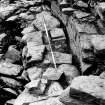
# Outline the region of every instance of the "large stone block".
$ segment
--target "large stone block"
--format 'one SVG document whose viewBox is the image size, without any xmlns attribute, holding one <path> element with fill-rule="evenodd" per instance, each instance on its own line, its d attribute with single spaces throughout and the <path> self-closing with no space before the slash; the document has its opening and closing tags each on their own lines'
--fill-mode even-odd
<svg viewBox="0 0 105 105">
<path fill-rule="evenodd" d="M 40 13 L 36 15 L 36 19 L 34 20 L 32 24 L 33 24 L 41 31 L 45 31 L 44 24 L 44 22 L 43 17 L 44 17 L 48 31 L 49 30 L 53 28 L 55 28 L 60 25 L 60 23 L 55 17 L 51 16 L 51 13 L 43 11 L 43 12 Z"/>
<path fill-rule="evenodd" d="M 0 73 L 6 75 L 13 76 L 17 76 L 22 70 L 23 69 L 22 66 L 9 63 L 1 63 L 0 66 Z"/>
<path fill-rule="evenodd" d="M 27 42 L 28 51 L 28 55 L 32 56 L 31 57 L 31 61 L 36 61 L 44 59 L 43 58 L 43 54 L 45 50 L 45 46 L 44 45 L 40 45 L 38 46 L 34 45 L 34 42 L 29 42 L 28 44 Z"/>
<path fill-rule="evenodd" d="M 72 63 L 72 55 L 70 54 L 58 52 L 54 52 L 54 56 L 56 64 L 67 64 L 65 63 L 70 64 Z M 44 64 L 45 63 L 49 61 L 51 63 L 53 63 L 53 61 L 51 53 L 48 53 L 46 56 Z"/>
</svg>

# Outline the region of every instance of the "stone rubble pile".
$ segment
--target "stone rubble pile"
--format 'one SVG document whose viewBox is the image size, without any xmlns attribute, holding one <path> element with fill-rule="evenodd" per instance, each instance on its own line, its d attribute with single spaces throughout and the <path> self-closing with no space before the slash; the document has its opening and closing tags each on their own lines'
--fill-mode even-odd
<svg viewBox="0 0 105 105">
<path fill-rule="evenodd" d="M 104 20 L 105 2 L 99 2 L 93 9 L 89 9 L 90 4 L 85 2 L 81 0 L 68 2 L 64 0 L 53 1 L 47 0 L 1 0 L 0 3 L 0 105 L 105 105 L 105 94 L 104 96 L 105 89 L 105 85 L 104 81 L 105 77 L 104 67 L 105 55 L 104 53 L 105 49 L 104 24 Z M 74 57 L 76 56 L 73 51 L 75 49 L 74 45 L 70 45 L 73 40 L 69 40 L 69 35 L 74 33 L 80 36 L 80 44 L 82 51 L 82 61 L 84 64 L 83 69 L 79 67 L 78 60 Z M 50 47 L 49 42 L 44 25 L 44 21 L 45 22 L 48 32 L 53 52 L 56 65 L 56 69 L 55 67 Z M 64 21 L 69 22 L 69 17 L 72 16 L 72 20 L 75 27 L 75 30 L 72 26 L 68 28 L 68 23 L 64 24 Z M 56 7 L 60 8 L 60 13 L 56 8 Z M 73 39 L 76 39 L 75 35 Z M 95 12 L 93 13 L 95 7 Z M 58 3 L 58 6 L 55 5 Z"/>
</svg>

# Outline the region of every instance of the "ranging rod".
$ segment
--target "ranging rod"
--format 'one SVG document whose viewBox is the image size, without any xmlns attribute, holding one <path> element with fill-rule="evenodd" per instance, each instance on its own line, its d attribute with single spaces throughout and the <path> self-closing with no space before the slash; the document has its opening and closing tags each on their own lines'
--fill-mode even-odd
<svg viewBox="0 0 105 105">
<path fill-rule="evenodd" d="M 49 45 L 51 52 L 52 57 L 55 69 L 57 70 L 56 62 L 55 61 L 54 54 L 52 49 L 50 40 L 47 28 L 44 16 L 43 14 L 43 20 L 44 26 L 48 40 Z"/>
</svg>

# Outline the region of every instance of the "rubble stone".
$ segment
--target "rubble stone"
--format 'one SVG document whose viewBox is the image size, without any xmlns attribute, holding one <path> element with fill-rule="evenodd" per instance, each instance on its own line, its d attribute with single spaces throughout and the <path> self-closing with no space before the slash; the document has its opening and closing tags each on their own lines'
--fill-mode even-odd
<svg viewBox="0 0 105 105">
<path fill-rule="evenodd" d="M 44 20 L 43 22 L 43 16 L 44 16 L 47 28 L 49 30 L 56 27 L 60 25 L 60 23 L 55 17 L 51 16 L 52 15 L 48 12 L 43 11 L 43 12 L 40 13 L 36 15 L 36 18 L 33 22 L 34 25 L 41 31 L 45 31 L 45 29 L 43 24 Z"/>
<path fill-rule="evenodd" d="M 34 80 L 35 80 L 41 76 L 42 72 L 42 68 L 33 67 L 28 69 L 27 70 L 28 76 L 31 81 Z"/>
<path fill-rule="evenodd" d="M 60 102 L 58 98 L 49 98 L 46 105 L 50 105 L 48 104 L 53 105 L 64 105 L 64 104 Z"/>
<path fill-rule="evenodd" d="M 81 35 L 80 37 L 80 41 L 82 49 L 85 50 L 85 49 L 90 50 L 92 49 L 91 36 L 87 35 Z"/>
<path fill-rule="evenodd" d="M 65 90 L 64 89 L 64 93 L 63 91 L 60 97 L 59 96 L 59 101 L 63 103 L 65 105 L 93 105 L 93 104 L 89 104 L 85 102 L 80 101 L 71 97 L 70 96 L 70 87 L 68 88 Z M 96 104 L 94 104 L 94 105 L 95 105 Z"/>
<path fill-rule="evenodd" d="M 35 19 L 34 15 L 31 15 L 27 13 L 21 13 L 20 15 L 19 13 L 19 18 L 20 18 L 31 21 Z"/>
<path fill-rule="evenodd" d="M 100 78 L 105 79 L 105 72 L 103 72 L 100 74 Z"/>
<path fill-rule="evenodd" d="M 80 0 L 77 2 L 77 6 L 82 7 L 83 7 L 87 8 L 88 6 L 89 5 L 81 0 Z"/>
<path fill-rule="evenodd" d="M 75 66 L 67 64 L 63 64 L 59 66 L 58 69 L 58 70 L 63 72 L 65 75 L 69 83 L 76 77 L 79 76 L 79 72 Z"/>
<path fill-rule="evenodd" d="M 78 19 L 83 18 L 88 16 L 91 15 L 85 12 L 79 11 L 78 11 L 74 11 L 74 13 L 77 19 L 78 17 Z"/>
<path fill-rule="evenodd" d="M 42 83 L 40 78 L 36 79 L 38 80 L 34 80 L 29 83 L 25 86 L 28 90 L 29 93 L 35 95 L 42 95 L 44 92 L 46 87 L 46 83 Z"/>
<path fill-rule="evenodd" d="M 51 35 L 51 38 L 54 38 L 65 37 L 65 35 L 63 29 L 59 28 L 55 28 L 50 31 Z"/>
<path fill-rule="evenodd" d="M 36 96 L 38 97 L 32 95 L 27 92 L 27 90 L 24 90 L 17 98 L 15 101 L 14 105 L 21 105 L 25 104 L 34 105 L 50 105 L 48 104 L 55 105 L 63 105 L 59 100 L 57 97 L 58 96 L 53 97 L 47 96 L 38 96 L 40 97 Z"/>
<path fill-rule="evenodd" d="M 12 76 L 16 76 L 21 72 L 23 68 L 19 65 L 17 65 L 9 63 L 1 63 L 0 66 L 0 73 L 3 74 Z"/>
<path fill-rule="evenodd" d="M 18 95 L 16 91 L 10 88 L 2 88 L 5 90 L 17 96 Z"/>
<path fill-rule="evenodd" d="M 13 16 L 9 17 L 6 21 L 16 21 L 14 20 L 18 19 L 18 15 Z"/>
<path fill-rule="evenodd" d="M 14 103 L 14 105 L 23 105 L 25 103 L 30 103 L 38 100 L 37 99 L 37 98 L 32 95 L 31 96 L 28 92 L 24 91 L 17 97 L 17 98 Z"/>
<path fill-rule="evenodd" d="M 53 82 L 49 88 L 47 94 L 49 96 L 57 96 L 61 95 L 61 94 L 63 90 L 63 89 L 59 83 L 57 82 Z"/>
<path fill-rule="evenodd" d="M 39 86 L 40 80 L 41 79 L 36 79 L 38 80 L 34 80 L 25 85 L 25 88 L 29 89 L 32 88 L 37 88 Z"/>
<path fill-rule="evenodd" d="M 44 78 L 50 80 L 59 80 L 60 76 L 61 78 L 62 72 L 61 71 L 57 71 L 55 68 L 51 68 L 51 67 L 47 69 L 46 70 L 43 74 L 42 78 Z"/>
<path fill-rule="evenodd" d="M 1 34 L 0 35 L 0 41 L 2 41 L 2 40 L 6 35 L 7 34 L 3 33 Z"/>
<path fill-rule="evenodd" d="M 64 103 L 70 103 L 71 102 L 70 91 L 70 86 L 69 86 L 65 89 L 64 89 L 59 97 L 59 101 L 63 102 Z"/>
<path fill-rule="evenodd" d="M 91 42 L 93 46 L 96 50 L 101 50 L 105 49 L 105 36 L 101 35 L 92 35 L 91 40 Z"/>
<path fill-rule="evenodd" d="M 43 45 L 35 46 L 33 42 L 29 42 L 28 44 L 27 42 L 28 52 L 28 56 L 29 54 L 32 58 L 31 57 L 31 61 L 37 61 L 40 60 L 38 61 L 42 60 L 44 51 L 45 51 L 45 46 Z"/>
<path fill-rule="evenodd" d="M 1 92 L 0 97 L 0 103 L 1 105 L 5 105 L 5 103 L 6 101 L 17 97 L 16 95 L 12 94 L 12 93 L 2 89 L 0 89 L 0 94 Z"/>
<path fill-rule="evenodd" d="M 14 105 L 15 99 L 10 99 L 12 100 L 8 100 L 5 104 L 6 105 Z"/>
<path fill-rule="evenodd" d="M 3 19 L 11 13 L 17 8 L 15 5 L 10 5 L 3 7 L 2 5 L 0 8 L 0 17 Z"/>
<path fill-rule="evenodd" d="M 42 45 L 43 43 L 42 39 L 42 35 L 41 31 L 37 32 L 32 32 L 27 34 L 22 37 L 22 41 L 23 40 L 27 41 L 27 43 L 32 42 L 34 42 L 34 46 L 35 44 L 38 45 Z"/>
<path fill-rule="evenodd" d="M 105 10 L 105 2 L 101 2 L 99 3 L 98 4 L 99 7 L 102 11 L 103 13 Z"/>
<path fill-rule="evenodd" d="M 29 10 L 30 12 L 35 13 L 40 13 L 42 11 L 42 7 L 38 6 L 40 7 L 31 7 Z"/>
<path fill-rule="evenodd" d="M 98 76 L 94 76 L 90 75 L 92 76 L 80 76 L 75 78 L 72 82 L 70 88 L 72 88 L 80 91 L 83 92 L 87 93 L 97 98 L 103 99 L 104 101 L 105 97 L 105 83 L 104 79 L 103 79 Z"/>
<path fill-rule="evenodd" d="M 13 88 L 17 88 L 22 87 L 22 84 L 14 79 L 6 77 L 1 76 L 0 79 L 3 80 L 4 83 L 6 83 L 6 85 Z"/>
<path fill-rule="evenodd" d="M 13 45 L 9 46 L 8 50 L 5 55 L 5 59 L 10 59 L 8 60 L 12 63 L 19 62 L 21 59 L 21 52 L 14 48 L 16 46 L 11 46 Z"/>
<path fill-rule="evenodd" d="M 103 105 L 105 104 L 104 97 L 104 79 L 102 79 L 98 76 L 94 76 L 90 75 L 92 76 L 81 76 L 74 79 L 69 87 L 64 90 L 60 96 L 59 99 L 62 103 L 66 104 L 75 105 L 73 104 L 78 105 L 96 105 L 96 103 L 100 105 L 103 104 Z"/>
<path fill-rule="evenodd" d="M 92 24 L 86 23 L 84 22 L 80 23 L 80 22 L 76 20 L 72 23 L 75 23 L 76 29 L 77 29 L 79 33 L 84 33 L 93 34 L 97 34 L 97 31 L 94 25 Z"/>
<path fill-rule="evenodd" d="M 24 35 L 26 35 L 30 33 L 35 31 L 34 27 L 33 26 L 29 26 L 25 28 L 24 28 L 22 32 L 20 32 Z M 24 41 L 24 38 L 23 39 Z"/>
<path fill-rule="evenodd" d="M 53 98 L 54 97 L 50 98 L 47 100 L 36 102 L 29 104 L 30 105 L 63 105 L 63 103 L 62 103 L 58 100 L 59 99 L 55 97 Z"/>
<path fill-rule="evenodd" d="M 70 64 L 72 63 L 72 55 L 70 54 L 58 52 L 54 52 L 54 56 L 56 64 L 67 64 L 65 63 Z M 48 53 L 46 56 L 45 60 L 51 62 L 49 63 L 53 63 L 53 62 L 52 58 L 51 53 Z"/>
<path fill-rule="evenodd" d="M 70 15 L 76 10 L 70 7 L 67 8 L 63 8 L 62 11 L 63 13 L 67 15 Z"/>
<path fill-rule="evenodd" d="M 35 1 L 31 0 L 30 1 L 28 0 L 21 0 L 23 4 L 24 2 L 24 5 L 34 5 L 42 2 L 42 0 L 33 0 Z"/>
</svg>

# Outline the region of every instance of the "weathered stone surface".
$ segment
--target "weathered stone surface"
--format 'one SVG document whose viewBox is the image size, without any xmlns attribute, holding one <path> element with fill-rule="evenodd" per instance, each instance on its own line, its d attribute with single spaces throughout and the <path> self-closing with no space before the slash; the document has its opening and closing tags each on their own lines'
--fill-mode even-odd
<svg viewBox="0 0 105 105">
<path fill-rule="evenodd" d="M 70 86 L 66 88 L 59 97 L 59 101 L 63 103 L 65 105 L 96 105 L 94 104 L 89 104 L 85 102 L 80 101 L 71 97 L 70 96 Z"/>
<path fill-rule="evenodd" d="M 42 35 L 41 31 L 37 31 L 39 32 L 32 32 L 27 34 L 22 37 L 22 41 L 23 40 L 27 41 L 27 43 L 32 42 L 34 42 L 34 45 L 42 45 L 43 43 L 42 39 Z"/>
<path fill-rule="evenodd" d="M 105 2 L 101 2 L 99 3 L 98 4 L 99 7 L 102 11 L 103 13 L 105 10 Z"/>
<path fill-rule="evenodd" d="M 26 91 L 23 91 L 17 98 L 14 103 L 14 105 L 23 105 L 25 103 L 30 103 L 38 100 L 37 99 L 37 98 L 30 94 Z"/>
<path fill-rule="evenodd" d="M 67 8 L 63 8 L 62 11 L 63 13 L 67 15 L 70 15 L 76 10 L 70 7 Z"/>
<path fill-rule="evenodd" d="M 93 46 L 96 50 L 101 50 L 105 49 L 105 36 L 103 35 L 92 35 L 91 40 L 91 42 Z"/>
<path fill-rule="evenodd" d="M 75 23 L 76 29 L 79 31 L 77 32 L 84 33 L 93 34 L 97 34 L 97 31 L 94 25 L 93 24 L 85 23 L 84 22 L 80 23 L 80 22 L 76 20 L 72 23 Z"/>
<path fill-rule="evenodd" d="M 28 47 L 26 46 L 24 46 L 22 50 L 22 58 L 23 58 L 27 57 L 28 51 Z M 24 58 L 23 62 L 25 60 Z"/>
<path fill-rule="evenodd" d="M 74 11 L 74 13 L 77 19 L 78 17 L 78 19 L 83 18 L 88 16 L 91 15 L 85 12 L 79 11 L 78 11 Z"/>
<path fill-rule="evenodd" d="M 37 80 L 34 80 L 29 83 L 25 86 L 28 90 L 29 93 L 34 95 L 38 95 L 38 96 L 43 94 L 45 90 L 46 86 L 46 83 L 42 83 L 42 81 L 39 77 Z"/>
<path fill-rule="evenodd" d="M 36 15 L 36 19 L 34 20 L 32 24 L 33 24 L 41 31 L 45 31 L 45 29 L 43 24 L 44 20 L 43 22 L 43 16 L 44 16 L 47 28 L 49 30 L 56 27 L 60 25 L 60 23 L 57 19 L 52 16 L 51 15 L 49 12 L 46 12 L 44 11 Z"/>
<path fill-rule="evenodd" d="M 88 64 L 83 62 L 83 66 L 82 64 L 81 69 L 82 73 L 85 73 L 88 69 L 92 67 L 92 64 Z"/>
<path fill-rule="evenodd" d="M 45 105 L 50 105 L 48 104 L 53 105 L 64 105 L 64 104 L 60 102 L 58 98 L 50 98 L 47 100 L 47 104 Z"/>
<path fill-rule="evenodd" d="M 24 5 L 35 5 L 42 2 L 42 0 L 21 0 L 22 3 L 24 3 Z"/>
<path fill-rule="evenodd" d="M 70 83 L 72 80 L 73 79 L 78 76 L 79 76 L 79 72 L 75 66 L 67 64 L 63 64 L 59 66 L 58 69 L 61 73 L 61 70 L 65 75 L 67 79 L 68 82 Z"/>
<path fill-rule="evenodd" d="M 2 41 L 2 40 L 6 35 L 7 34 L 3 33 L 1 34 L 0 35 L 0 41 Z"/>
<path fill-rule="evenodd" d="M 40 101 L 31 103 L 28 105 L 46 105 L 47 100 L 43 100 L 45 101 Z"/>
<path fill-rule="evenodd" d="M 12 76 L 16 76 L 22 71 L 22 67 L 19 65 L 12 64 L 10 63 L 4 63 L 6 62 L 0 64 L 0 73 L 3 74 Z"/>
<path fill-rule="evenodd" d="M 14 105 L 15 99 L 10 99 L 12 100 L 8 100 L 5 104 L 6 105 Z"/>
<path fill-rule="evenodd" d="M 57 52 L 54 52 L 54 56 L 56 64 L 61 64 L 65 63 L 70 64 L 72 63 L 72 55 L 70 54 Z M 46 55 L 45 62 L 45 64 L 47 60 L 48 61 L 51 63 L 53 63 L 53 62 L 52 58 L 51 53 L 49 53 Z"/>
<path fill-rule="evenodd" d="M 53 51 L 61 52 L 64 53 L 62 52 L 66 52 L 70 49 L 67 49 L 67 45 L 66 38 L 59 38 L 55 39 L 52 39 L 52 47 Z M 48 42 L 46 42 L 47 46 L 46 44 L 46 48 L 49 52 L 50 50 L 50 46 L 49 48 Z"/>
<path fill-rule="evenodd" d="M 6 101 L 14 98 L 14 100 L 17 96 L 13 94 L 12 93 L 2 89 L 1 87 L 0 91 L 1 95 L 0 93 L 0 103 L 1 105 L 5 105 L 5 103 Z"/>
<path fill-rule="evenodd" d="M 51 67 L 47 69 L 43 74 L 42 78 L 44 78 L 50 80 L 58 80 L 62 74 L 62 72 L 58 71 L 54 68 L 51 68 Z"/>
<path fill-rule="evenodd" d="M 62 104 L 61 103 L 57 97 L 58 96 L 53 97 L 47 96 L 38 96 L 36 97 L 35 95 L 29 94 L 27 90 L 24 90 L 17 98 L 15 101 L 14 105 L 21 105 L 25 104 L 34 105 L 50 105 L 48 104 L 53 105 L 64 105 Z"/>
<path fill-rule="evenodd" d="M 87 93 L 83 92 L 80 90 L 74 89 L 70 86 L 67 86 L 69 87 L 65 89 L 59 97 L 59 100 L 66 105 L 97 105 L 95 104 L 100 105 L 102 104 L 103 105 L 105 104 L 104 100 L 102 100 L 98 97 L 99 98 L 96 98 L 93 96 Z M 84 86 L 84 88 L 88 88 L 86 87 Z M 99 89 L 98 87 L 97 89 Z"/>
<path fill-rule="evenodd" d="M 15 15 L 10 17 L 5 21 L 16 21 L 14 20 L 18 19 L 18 15 Z"/>
<path fill-rule="evenodd" d="M 82 56 L 83 62 L 82 69 L 83 73 L 87 68 L 91 66 L 92 65 L 89 65 L 94 61 L 93 57 L 94 59 L 94 51 L 93 46 L 91 42 L 91 36 L 93 35 L 84 35 L 84 34 L 80 36 L 80 42 L 82 50 Z M 90 63 L 90 64 L 86 64 L 86 63 Z M 92 60 L 93 60 L 93 61 L 92 62 Z"/>
<path fill-rule="evenodd" d="M 101 78 L 98 76 L 94 76 L 90 75 L 92 76 L 80 76 L 74 79 L 71 84 L 70 88 L 71 88 L 81 91 L 79 92 L 84 92 L 93 96 L 97 98 L 105 100 L 105 80 Z"/>
<path fill-rule="evenodd" d="M 88 49 L 86 50 L 91 50 L 92 49 L 91 38 L 91 34 L 90 36 L 88 35 L 84 35 L 84 34 L 80 36 L 80 43 L 83 50 Z"/>
<path fill-rule="evenodd" d="M 38 6 L 40 7 L 31 7 L 29 10 L 30 12 L 35 13 L 40 13 L 42 11 L 42 7 Z"/>
<path fill-rule="evenodd" d="M 27 70 L 28 76 L 30 80 L 34 80 L 40 77 L 42 73 L 42 68 L 33 67 L 28 69 Z"/>
<path fill-rule="evenodd" d="M 39 85 L 39 86 L 41 93 L 44 94 L 47 87 L 46 87 L 48 83 L 48 80 L 43 78 L 42 77 Z"/>
<path fill-rule="evenodd" d="M 33 26 L 29 26 L 25 28 L 24 28 L 22 32 L 20 32 L 24 35 L 26 35 L 35 31 L 34 27 Z M 23 39 L 24 41 L 24 36 Z"/>
<path fill-rule="evenodd" d="M 80 0 L 77 2 L 77 6 L 82 7 L 83 7 L 87 8 L 88 6 L 89 5 L 81 0 Z"/>
<path fill-rule="evenodd" d="M 5 55 L 5 59 L 10 59 L 8 60 L 12 63 L 19 62 L 21 59 L 21 52 L 14 48 L 17 46 L 11 46 L 13 45 L 9 46 L 8 50 Z"/>
<path fill-rule="evenodd" d="M 38 60 L 42 60 L 44 51 L 45 51 L 45 47 L 46 46 L 42 45 L 37 46 L 33 44 L 35 43 L 32 42 L 28 42 L 30 43 L 27 43 L 28 50 L 28 54 L 32 57 L 31 60 L 38 61 Z"/>
<path fill-rule="evenodd" d="M 100 74 L 100 78 L 105 79 L 105 72 L 103 72 Z"/>
<path fill-rule="evenodd" d="M 63 29 L 59 28 L 55 28 L 50 31 L 51 35 L 51 38 L 54 38 L 65 37 L 65 35 Z"/>
<path fill-rule="evenodd" d="M 31 21 L 35 19 L 35 16 L 31 14 L 31 15 L 28 13 L 21 13 L 20 15 L 19 13 L 19 18 L 25 19 L 26 20 Z"/>
<path fill-rule="evenodd" d="M 2 77 L 1 75 L 0 79 L 3 80 L 4 84 L 5 82 L 7 86 L 14 88 L 22 87 L 22 84 L 14 79 L 6 77 Z"/>
<path fill-rule="evenodd" d="M 29 89 L 33 88 L 37 88 L 40 82 L 40 79 L 36 79 L 38 80 L 34 80 L 25 85 L 25 88 Z"/>
<path fill-rule="evenodd" d="M 3 90 L 5 90 L 17 96 L 18 95 L 16 91 L 10 88 L 3 88 Z"/>
<path fill-rule="evenodd" d="M 28 74 L 26 70 L 24 70 L 21 75 L 20 78 L 24 80 L 29 81 Z"/>
<path fill-rule="evenodd" d="M 47 95 L 50 96 L 57 96 L 61 95 L 61 94 L 63 90 L 62 86 L 57 82 L 53 82 L 50 86 L 47 92 Z"/>
<path fill-rule="evenodd" d="M 5 6 L 0 6 L 0 17 L 4 19 L 4 18 L 14 11 L 17 7 L 14 5 L 9 5 L 7 6 L 3 7 Z"/>
<path fill-rule="evenodd" d="M 64 105 L 64 104 L 60 102 L 58 98 L 54 97 L 50 98 L 47 100 L 45 100 L 37 102 L 35 102 L 28 105 Z"/>
</svg>

